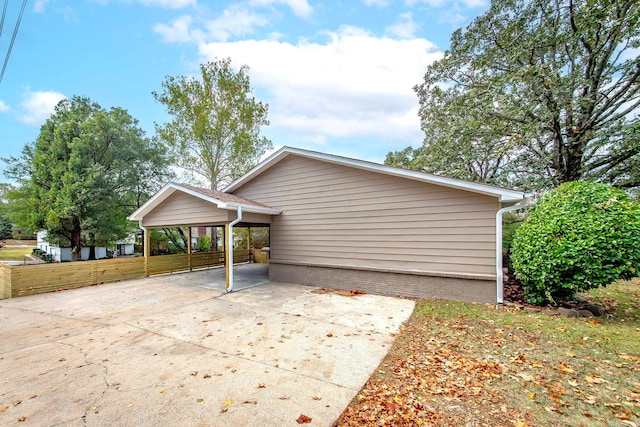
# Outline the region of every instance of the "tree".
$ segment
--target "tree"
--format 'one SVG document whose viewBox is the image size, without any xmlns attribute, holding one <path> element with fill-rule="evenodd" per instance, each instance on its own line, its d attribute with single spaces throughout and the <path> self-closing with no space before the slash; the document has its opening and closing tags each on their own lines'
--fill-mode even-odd
<svg viewBox="0 0 640 427">
<path fill-rule="evenodd" d="M 16 182 L 16 189 L 8 192 L 8 209 L 11 219 L 28 228 L 47 231 L 50 243 L 71 244 L 73 260 L 79 260 L 82 246 L 90 246 L 90 259 L 95 259 L 94 246 L 111 243 L 126 236 L 134 225 L 125 218 L 143 203 L 167 178 L 167 161 L 161 148 L 147 139 L 135 120 L 124 109 L 114 108 L 107 111 L 85 97 L 73 97 L 62 101 L 56 106 L 54 114 L 43 124 L 36 142 L 24 146 L 21 157 L 2 159 L 9 164 L 5 174 Z"/>
<path fill-rule="evenodd" d="M 640 205 L 623 191 L 601 183 L 585 182 L 568 182 L 545 194 L 515 233 L 512 245 L 512 264 L 517 277 L 524 282 L 525 297 L 528 301 L 537 304 L 570 300 L 578 292 L 607 285 L 616 280 L 627 279 L 640 275 Z"/>
<path fill-rule="evenodd" d="M 5 216 L 0 214 L 0 242 L 4 243 L 5 240 L 11 238 L 12 236 L 12 230 L 13 228 L 11 223 L 10 222 Z"/>
<path fill-rule="evenodd" d="M 231 66 L 231 59 L 226 59 L 205 63 L 200 66 L 201 75 L 199 79 L 187 76 L 175 77 L 167 76 L 162 85 L 163 89 L 162 93 L 152 92 L 155 99 L 165 105 L 173 120 L 161 126 L 156 124 L 157 137 L 168 144 L 177 165 L 189 173 L 204 179 L 211 189 L 217 189 L 239 177 L 257 164 L 260 158 L 272 145 L 270 141 L 260 135 L 260 127 L 268 124 L 267 116 L 268 106 L 256 100 L 253 96 L 248 73 L 248 67 L 242 66 L 236 73 Z"/>
<path fill-rule="evenodd" d="M 460 176 L 459 171 L 467 169 L 466 178 L 490 181 L 506 181 L 530 190 L 550 188 L 564 182 L 585 179 L 598 180 L 626 188 L 640 187 L 640 148 L 638 107 L 640 103 L 640 60 L 637 54 L 640 43 L 640 3 L 635 0 L 493 0 L 490 9 L 463 30 L 454 31 L 450 48 L 442 59 L 428 67 L 423 82 L 414 88 L 419 98 L 422 127 L 426 135 L 417 168 Z"/>
</svg>

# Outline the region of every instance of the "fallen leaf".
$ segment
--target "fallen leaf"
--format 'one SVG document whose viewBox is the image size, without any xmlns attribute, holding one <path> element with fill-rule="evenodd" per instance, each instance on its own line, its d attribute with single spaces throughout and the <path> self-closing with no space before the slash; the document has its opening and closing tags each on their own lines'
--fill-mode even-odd
<svg viewBox="0 0 640 427">
<path fill-rule="evenodd" d="M 518 376 L 524 380 L 527 381 L 533 381 L 534 379 L 532 375 L 528 373 L 524 372 L 521 372 L 516 375 Z"/>
<path fill-rule="evenodd" d="M 202 398 L 198 398 L 197 401 L 199 403 L 203 403 L 206 401 Z"/>
<path fill-rule="evenodd" d="M 596 377 L 595 375 L 585 376 L 585 381 L 592 384 L 600 384 L 604 382 L 605 382 L 605 380 L 599 377 Z"/>
<path fill-rule="evenodd" d="M 316 396 L 312 396 L 312 399 L 318 401 L 322 399 L 321 397 Z"/>
<path fill-rule="evenodd" d="M 2 406 L 1 408 L 0 406 L 0 413 L 4 412 L 10 407 L 6 406 Z"/>
<path fill-rule="evenodd" d="M 224 407 L 219 410 L 221 411 L 219 412 L 224 413 L 228 412 L 228 407 Z"/>
<path fill-rule="evenodd" d="M 227 406 L 231 406 L 233 403 L 233 401 L 232 400 L 228 400 L 226 401 L 225 401 L 223 405 L 229 407 Z"/>
<path fill-rule="evenodd" d="M 311 423 L 312 420 L 313 419 L 303 414 L 301 414 L 296 420 L 297 423 L 300 424 L 307 423 Z"/>
</svg>

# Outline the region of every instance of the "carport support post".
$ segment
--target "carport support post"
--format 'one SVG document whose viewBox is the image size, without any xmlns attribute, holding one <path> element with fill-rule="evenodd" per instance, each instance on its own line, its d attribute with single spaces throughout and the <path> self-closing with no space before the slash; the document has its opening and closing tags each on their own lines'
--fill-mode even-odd
<svg viewBox="0 0 640 427">
<path fill-rule="evenodd" d="M 143 237 L 144 243 L 143 241 L 144 264 L 144 268 L 145 276 L 149 276 L 149 270 L 148 265 L 150 253 L 150 229 L 149 229 L 145 227 L 141 226 L 141 228 L 143 231 Z"/>
<path fill-rule="evenodd" d="M 251 263 L 251 227 L 247 227 L 247 242 L 248 258 L 248 262 Z"/>
<path fill-rule="evenodd" d="M 192 256 L 191 258 L 192 250 L 192 228 L 190 225 L 188 228 L 187 239 L 188 237 L 187 250 L 189 266 L 189 270 L 192 271 Z"/>
</svg>

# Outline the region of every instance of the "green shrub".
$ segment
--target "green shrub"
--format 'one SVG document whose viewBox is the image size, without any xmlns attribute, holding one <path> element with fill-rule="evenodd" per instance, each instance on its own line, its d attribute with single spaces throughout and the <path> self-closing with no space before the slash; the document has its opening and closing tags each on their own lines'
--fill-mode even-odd
<svg viewBox="0 0 640 427">
<path fill-rule="evenodd" d="M 624 192 L 603 184 L 584 182 L 571 182 L 563 184 L 543 197 L 515 233 L 512 248 L 511 261 L 517 277 L 524 283 L 525 297 L 529 303 L 540 304 L 572 299 L 577 292 L 607 285 L 619 279 L 628 279 L 640 273 L 640 205 Z"/>
</svg>

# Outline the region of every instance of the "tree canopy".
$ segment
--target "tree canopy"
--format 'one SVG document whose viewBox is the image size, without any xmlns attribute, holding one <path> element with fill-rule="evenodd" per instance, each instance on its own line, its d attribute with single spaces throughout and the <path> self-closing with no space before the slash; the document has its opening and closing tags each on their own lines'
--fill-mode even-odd
<svg viewBox="0 0 640 427">
<path fill-rule="evenodd" d="M 272 145 L 268 139 L 260 135 L 261 126 L 270 124 L 267 119 L 268 105 L 256 100 L 253 95 L 247 67 L 243 66 L 236 72 L 232 67 L 229 58 L 201 64 L 200 68 L 201 74 L 199 78 L 188 76 L 172 77 L 168 75 L 162 84 L 163 92 L 152 92 L 155 99 L 165 105 L 173 120 L 163 125 L 156 125 L 157 138 L 169 145 L 175 164 L 187 172 L 199 182 L 205 181 L 210 188 L 217 189 L 239 177 L 257 164 L 260 158 Z"/>
<path fill-rule="evenodd" d="M 104 109 L 87 98 L 73 97 L 61 101 L 56 107 L 54 113 L 44 124 L 36 141 L 23 147 L 22 156 L 3 159 L 8 165 L 5 175 L 16 182 L 16 189 L 8 191 L 8 213 L 11 219 L 22 226 L 35 230 L 46 230 L 50 243 L 71 244 L 74 261 L 80 259 L 80 250 L 84 245 L 92 248 L 98 244 L 114 243 L 128 234 L 135 225 L 125 218 L 142 204 L 167 179 L 167 161 L 163 154 L 164 150 L 150 141 L 127 111 L 120 108 Z"/>
<path fill-rule="evenodd" d="M 547 189 L 569 181 L 588 179 L 601 181 L 625 188 L 640 188 L 640 119 L 638 113 L 640 102 L 640 3 L 636 0 L 493 0 L 490 9 L 464 29 L 453 33 L 450 48 L 442 59 L 428 67 L 423 82 L 415 87 L 419 100 L 421 122 L 425 137 L 422 147 L 388 154 L 386 163 L 473 180 L 514 185 L 528 190 Z"/>
</svg>

